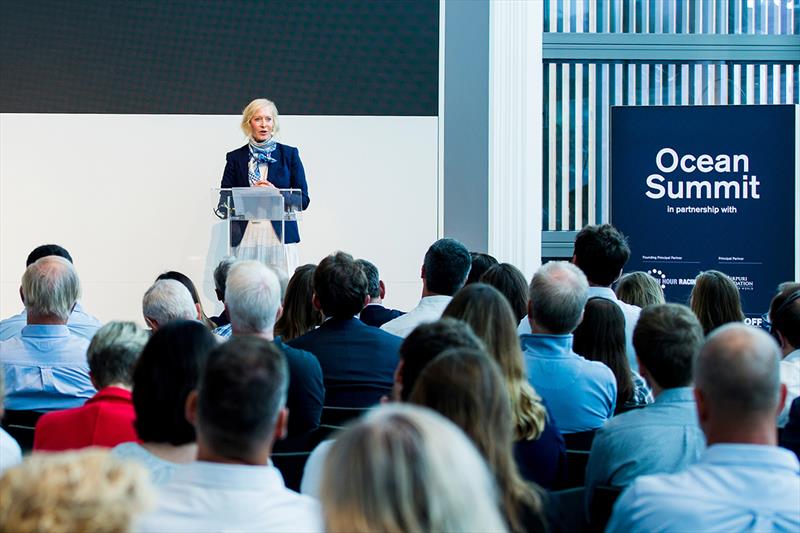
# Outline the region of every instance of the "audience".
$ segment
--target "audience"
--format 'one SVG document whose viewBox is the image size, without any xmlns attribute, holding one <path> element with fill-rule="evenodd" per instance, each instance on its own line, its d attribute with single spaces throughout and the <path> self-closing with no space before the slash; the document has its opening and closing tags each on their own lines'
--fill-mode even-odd
<svg viewBox="0 0 800 533">
<path fill-rule="evenodd" d="M 110 322 L 99 329 L 89 345 L 87 355 L 91 381 L 98 392 L 81 407 L 48 413 L 37 421 L 33 447 L 35 451 L 59 451 L 84 448 L 91 446 L 112 447 L 123 442 L 136 441 L 137 437 L 134 427 L 135 414 L 131 393 L 133 368 L 149 337 L 147 332 L 132 322 Z"/>
<path fill-rule="evenodd" d="M 169 322 L 177 320 L 199 320 L 199 312 L 193 301 L 190 291 L 180 282 L 172 279 L 157 280 L 145 293 L 142 302 L 144 320 L 148 327 L 154 332 Z"/>
<path fill-rule="evenodd" d="M 515 325 L 525 318 L 527 314 L 528 296 L 528 284 L 522 272 L 514 266 L 507 263 L 502 263 L 489 268 L 480 278 L 480 282 L 493 286 L 504 295 L 510 304 L 515 317 Z"/>
<path fill-rule="evenodd" d="M 66 325 L 73 334 L 90 340 L 101 324 L 99 320 L 85 311 L 77 299 L 75 305 L 70 314 Z M 20 335 L 27 322 L 27 313 L 24 308 L 21 313 L 0 321 L 0 342 Z M 73 264 L 73 259 L 67 250 L 57 244 L 40 245 L 30 252 L 26 261 L 26 268 L 41 258 L 49 256 L 57 256 L 62 257 Z M 19 293 L 22 294 L 22 288 Z"/>
<path fill-rule="evenodd" d="M 434 321 L 438 319 L 454 294 L 463 286 L 471 267 L 471 258 L 467 249 L 458 240 L 445 238 L 437 241 L 431 245 L 426 253 L 421 271 L 421 275 L 423 282 L 422 297 L 417 307 L 406 314 L 385 323 L 381 328 L 386 331 L 404 338 L 421 323 Z"/>
<path fill-rule="evenodd" d="M 785 388 L 779 381 L 779 349 L 773 339 L 761 330 L 741 324 L 730 324 L 719 328 L 710 334 L 695 363 L 695 392 L 699 421 L 709 446 L 699 461 L 680 473 L 638 477 L 622 494 L 616 504 L 607 531 L 796 531 L 800 529 L 800 464 L 792 452 L 776 446 L 775 418 L 785 399 Z"/>
<path fill-rule="evenodd" d="M 290 346 L 313 353 L 318 359 L 322 369 L 325 389 L 325 405 L 340 407 L 369 407 L 379 402 L 380 398 L 391 390 L 393 381 L 392 376 L 398 360 L 398 352 L 402 339 L 379 329 L 367 325 L 355 318 L 367 301 L 367 279 L 358 263 L 349 254 L 338 252 L 323 259 L 316 268 L 313 281 L 314 288 L 313 303 L 325 315 L 325 320 L 320 327 L 288 342 Z"/>
<path fill-rule="evenodd" d="M 22 452 L 20 446 L 12 436 L 7 433 L 4 429 L 0 428 L 0 474 L 7 469 L 21 462 L 22 458 Z M 4 373 L 0 365 L 0 419 L 2 419 L 4 412 L 3 400 L 4 396 Z"/>
<path fill-rule="evenodd" d="M 690 300 L 690 307 L 700 321 L 706 335 L 718 327 L 731 322 L 743 322 L 745 317 L 741 305 L 739 291 L 734 282 L 724 273 L 714 270 L 702 272 L 696 277 L 695 284 L 692 290 Z"/>
<path fill-rule="evenodd" d="M 182 273 L 175 271 L 167 271 L 158 276 L 156 280 L 172 279 L 179 282 L 185 286 L 189 291 L 197 313 L 197 319 L 206 325 L 211 330 L 218 327 L 210 318 L 206 316 L 201 303 L 198 292 L 194 284 L 189 277 Z"/>
<path fill-rule="evenodd" d="M 153 334 L 141 354 L 134 370 L 132 397 L 136 416 L 135 429 L 141 443 L 127 442 L 112 448 L 116 456 L 140 461 L 150 472 L 154 483 L 162 484 L 169 479 L 178 464 L 192 462 L 196 455 L 195 430 L 185 417 L 185 408 L 188 395 L 196 386 L 200 370 L 206 359 L 208 352 L 219 344 L 213 334 L 203 325 L 196 321 L 175 321 L 166 325 Z"/>
<path fill-rule="evenodd" d="M 622 302 L 643 308 L 649 305 L 665 304 L 665 300 L 663 290 L 661 284 L 657 279 L 645 272 L 638 271 L 626 274 L 621 277 L 617 283 L 615 293 Z"/>
<path fill-rule="evenodd" d="M 257 261 L 238 261 L 230 270 L 227 280 L 225 303 L 229 314 L 231 330 L 234 336 L 257 336 L 273 342 L 285 355 L 289 371 L 289 382 L 287 406 L 291 414 L 288 426 L 288 436 L 293 437 L 302 436 L 319 426 L 325 395 L 322 370 L 319 362 L 314 355 L 306 351 L 290 347 L 279 339 L 274 338 L 273 328 L 277 317 L 280 312 L 280 292 L 279 281 L 273 270 Z"/>
<path fill-rule="evenodd" d="M 313 305 L 313 281 L 316 265 L 308 264 L 297 268 L 288 283 L 283 301 L 283 310 L 275 325 L 274 332 L 275 336 L 280 337 L 283 342 L 288 342 L 318 327 L 323 321 L 322 312 Z"/>
<path fill-rule="evenodd" d="M 784 283 L 779 286 L 779 292 L 770 303 L 769 320 L 770 332 L 779 344 L 783 358 L 780 363 L 780 374 L 781 382 L 787 387 L 787 396 L 786 405 L 778 417 L 778 427 L 784 427 L 788 420 L 790 406 L 795 399 L 800 396 L 800 283 Z"/>
<path fill-rule="evenodd" d="M 652 403 L 653 397 L 644 379 L 637 373 L 632 371 L 626 356 L 625 339 L 625 318 L 618 306 L 610 300 L 600 297 L 593 297 L 588 300 L 584 309 L 583 319 L 574 332 L 573 351 L 589 360 L 601 362 L 610 368 L 615 376 L 617 385 L 616 414 Z"/>
<path fill-rule="evenodd" d="M 487 270 L 496 265 L 499 265 L 497 259 L 487 253 L 475 252 L 470 252 L 471 262 L 471 266 L 465 285 L 467 285 L 478 282 L 480 278 Z"/>
<path fill-rule="evenodd" d="M 616 379 L 612 371 L 603 363 L 586 360 L 572 350 L 573 332 L 580 322 L 585 304 L 588 298 L 589 286 L 586 277 L 580 269 L 570 263 L 553 261 L 542 266 L 534 275 L 530 285 L 528 312 L 532 334 L 522 334 L 521 341 L 527 365 L 528 379 L 533 387 L 545 400 L 555 421 L 562 433 L 575 433 L 593 430 L 601 426 L 614 412 L 617 393 Z"/>
<path fill-rule="evenodd" d="M 73 265 L 66 258 L 50 255 L 38 259 L 27 268 L 22 278 L 21 294 L 25 305 L 27 323 L 20 335 L 0 342 L 0 360 L 5 373 L 5 409 L 43 412 L 80 406 L 96 392 L 90 380 L 86 357 L 89 340 L 72 332 L 67 326 L 67 322 L 79 296 L 80 284 Z"/>
<path fill-rule="evenodd" d="M 285 357 L 275 344 L 257 336 L 237 337 L 219 346 L 210 353 L 197 387 L 187 401 L 186 413 L 197 430 L 197 461 L 177 469 L 173 477 L 161 490 L 157 509 L 138 524 L 141 531 L 168 532 L 241 530 L 262 531 L 322 531 L 322 526 L 317 501 L 287 489 L 279 472 L 269 461 L 273 442 L 286 434 L 288 418 L 286 403 L 289 375 Z"/>
<path fill-rule="evenodd" d="M 546 530 L 541 496 L 535 486 L 527 484 L 521 477 L 512 456 L 513 421 L 510 406 L 511 402 L 506 390 L 500 368 L 481 350 L 448 349 L 425 367 L 416 382 L 409 402 L 433 409 L 460 427 L 478 448 L 494 474 L 501 496 L 501 508 L 511 532 Z"/>
<path fill-rule="evenodd" d="M 566 456 L 564 440 L 540 398 L 528 381 L 519 340 L 516 334 L 516 321 L 506 300 L 500 292 L 487 284 L 475 283 L 465 287 L 457 293 L 443 313 L 443 317 L 451 317 L 465 321 L 484 343 L 487 352 L 498 365 L 511 403 L 514 445 L 514 458 L 523 477 L 546 488 L 552 488 L 563 473 Z"/>
<path fill-rule="evenodd" d="M 325 463 L 321 494 L 325 530 L 331 533 L 347 533 L 439 531 L 446 532 L 504 532 L 506 528 L 499 511 L 495 485 L 486 463 L 462 431 L 443 417 L 427 409 L 405 405 L 392 405 L 376 409 L 344 431 L 336 441 Z"/>
<path fill-rule="evenodd" d="M 110 532 L 121 533 L 131 531 L 138 516 L 152 505 L 153 493 L 146 471 L 136 464 L 115 458 L 105 450 L 89 449 L 84 451 L 53 454 L 35 454 L 0 477 L 0 525 L 4 531 L 17 533 L 66 532 Z"/>
<path fill-rule="evenodd" d="M 226 279 L 231 266 L 236 262 L 236 257 L 232 256 L 227 256 L 221 260 L 214 270 L 213 275 L 215 286 L 215 294 L 219 302 L 224 303 L 224 299 L 226 287 Z M 217 327 L 219 327 L 230 324 L 226 308 L 222 312 L 219 316 L 214 317 L 210 317 L 210 321 Z"/>
<path fill-rule="evenodd" d="M 792 403 L 789 410 L 789 414 L 787 418 L 787 422 L 780 432 L 780 438 L 779 445 L 793 452 L 800 460 L 800 398 L 796 398 Z"/>
<path fill-rule="evenodd" d="M 642 409 L 636 409 L 611 419 L 597 432 L 593 441 L 586 476 L 586 502 L 590 503 L 596 486 L 625 487 L 640 475 L 678 472 L 697 461 L 705 448 L 705 439 L 697 421 L 697 411 L 692 390 L 692 366 L 703 343 L 703 329 L 689 308 L 675 304 L 663 304 L 644 307 L 634 333 L 634 344 L 640 363 L 640 368 L 653 388 L 656 402 Z"/>
<path fill-rule="evenodd" d="M 383 301 L 386 291 L 384 282 L 380 278 L 378 269 L 373 263 L 360 258 L 357 262 L 364 272 L 367 278 L 369 299 L 367 305 L 361 310 L 359 317 L 361 321 L 370 326 L 379 327 L 388 321 L 403 315 L 403 312 L 395 309 L 388 309 L 383 305 Z"/>
</svg>

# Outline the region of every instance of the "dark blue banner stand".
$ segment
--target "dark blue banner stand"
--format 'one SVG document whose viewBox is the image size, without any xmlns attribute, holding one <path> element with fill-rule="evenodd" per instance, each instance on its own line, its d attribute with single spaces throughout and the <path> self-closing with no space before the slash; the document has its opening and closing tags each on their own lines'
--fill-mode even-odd
<svg viewBox="0 0 800 533">
<path fill-rule="evenodd" d="M 761 325 L 760 315 L 766 312 L 780 282 L 800 279 L 800 137 L 800 105 L 761 105 L 757 106 L 673 106 L 611 107 L 611 152 L 610 219 L 629 239 L 632 255 L 625 271 L 645 270 L 661 281 L 668 302 L 687 303 L 697 274 L 705 270 L 719 270 L 733 278 L 740 290 L 744 310 L 750 324 Z"/>
</svg>

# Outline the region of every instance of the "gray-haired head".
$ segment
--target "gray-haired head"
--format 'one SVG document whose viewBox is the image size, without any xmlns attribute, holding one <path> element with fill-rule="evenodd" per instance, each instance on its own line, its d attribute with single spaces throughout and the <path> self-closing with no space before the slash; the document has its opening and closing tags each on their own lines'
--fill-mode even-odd
<svg viewBox="0 0 800 533">
<path fill-rule="evenodd" d="M 213 275 L 216 290 L 218 297 L 222 300 L 224 297 L 226 286 L 226 281 L 230 268 L 236 261 L 236 257 L 232 256 L 227 256 L 221 260 L 214 270 Z"/>
<path fill-rule="evenodd" d="M 718 422 L 726 422 L 738 426 L 759 417 L 766 417 L 774 427 L 780 396 L 780 383 L 779 368 L 780 352 L 776 342 L 769 334 L 757 328 L 738 323 L 733 323 L 719 327 L 709 335 L 695 363 L 695 386 L 708 409 L 708 416 Z"/>
<path fill-rule="evenodd" d="M 579 324 L 585 304 L 588 298 L 588 282 L 586 276 L 579 268 L 572 264 L 564 261 L 551 261 L 540 267 L 534 275 L 529 288 L 530 310 L 530 319 L 534 321 L 538 327 L 543 329 L 552 334 L 567 334 L 572 332 Z"/>
<path fill-rule="evenodd" d="M 139 327 L 133 322 L 114 321 L 106 324 L 96 332 L 92 339 L 87 352 L 87 358 L 93 382 L 98 390 L 113 384 L 121 384 L 127 386 L 132 386 L 132 377 L 134 365 L 149 339 L 149 335 L 147 331 Z"/>
<path fill-rule="evenodd" d="M 260 262 L 248 260 L 238 262 L 232 266 L 229 272 L 226 286 L 225 301 L 232 328 L 235 333 L 254 334 L 272 333 L 281 301 L 281 293 L 279 280 L 275 272 Z"/>
<path fill-rule="evenodd" d="M 380 298 L 380 278 L 378 268 L 372 263 L 364 259 L 358 259 L 356 262 L 362 269 L 367 279 L 367 284 L 368 294 L 370 298 Z"/>
<path fill-rule="evenodd" d="M 27 267 L 22 279 L 22 293 L 26 310 L 29 318 L 54 318 L 62 322 L 66 323 L 80 294 L 80 282 L 72 263 L 62 257 L 50 255 L 39 259 Z"/>
<path fill-rule="evenodd" d="M 143 314 L 146 321 L 154 331 L 172 320 L 196 320 L 198 316 L 197 310 L 189 290 L 178 281 L 170 279 L 162 279 L 157 281 L 145 292 L 143 299 Z"/>
</svg>

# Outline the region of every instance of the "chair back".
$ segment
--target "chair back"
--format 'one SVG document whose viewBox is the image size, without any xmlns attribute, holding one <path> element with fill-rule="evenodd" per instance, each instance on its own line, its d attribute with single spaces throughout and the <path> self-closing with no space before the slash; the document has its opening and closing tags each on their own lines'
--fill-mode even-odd
<svg viewBox="0 0 800 533">
<path fill-rule="evenodd" d="M 566 454 L 566 476 L 564 476 L 557 487 L 562 490 L 583 487 L 585 483 L 586 469 L 590 455 L 588 451 L 567 449 Z"/>
<path fill-rule="evenodd" d="M 321 417 L 321 425 L 340 427 L 344 426 L 349 421 L 359 417 L 370 409 L 369 407 L 349 407 L 323 406 L 323 409 Z"/>
<path fill-rule="evenodd" d="M 270 457 L 274 466 L 280 471 L 284 479 L 286 487 L 295 491 L 299 492 L 304 469 L 306 463 L 311 453 L 310 451 L 304 451 L 300 452 L 279 452 L 273 453 Z"/>
<path fill-rule="evenodd" d="M 551 529 L 555 531 L 562 531 L 574 533 L 579 533 L 587 531 L 587 525 L 584 502 L 585 496 L 585 489 L 582 487 L 574 488 L 556 491 L 549 493 L 549 500 L 547 503 L 549 510 L 548 514 L 555 523 L 551 525 Z"/>
<path fill-rule="evenodd" d="M 591 447 L 596 431 L 596 429 L 580 432 L 562 434 L 567 450 L 576 450 L 589 451 Z"/>
<path fill-rule="evenodd" d="M 611 516 L 614 504 L 620 495 L 623 489 L 618 487 L 606 486 L 599 486 L 594 489 L 589 512 L 590 513 L 589 520 L 591 531 L 603 532 Z"/>
<path fill-rule="evenodd" d="M 5 410 L 2 420 L 2 426 L 17 442 L 24 453 L 31 451 L 33 447 L 35 428 L 39 418 L 45 413 L 36 411 L 18 410 Z"/>
</svg>

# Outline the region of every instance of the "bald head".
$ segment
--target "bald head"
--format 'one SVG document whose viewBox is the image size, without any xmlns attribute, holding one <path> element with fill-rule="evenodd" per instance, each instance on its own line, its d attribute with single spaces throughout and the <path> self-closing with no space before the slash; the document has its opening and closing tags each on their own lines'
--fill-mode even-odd
<svg viewBox="0 0 800 533">
<path fill-rule="evenodd" d="M 567 334 L 572 332 L 579 324 L 588 296 L 589 285 L 585 274 L 577 267 L 570 263 L 562 261 L 551 261 L 540 267 L 534 275 L 529 288 L 529 311 L 533 330 L 554 334 Z"/>
<path fill-rule="evenodd" d="M 759 419 L 767 421 L 774 427 L 775 417 L 781 404 L 781 389 L 779 375 L 779 349 L 773 338 L 762 330 L 737 323 L 732 323 L 716 329 L 707 339 L 696 361 L 694 371 L 696 388 L 709 418 L 719 423 L 741 426 Z"/>
<path fill-rule="evenodd" d="M 36 323 L 31 321 L 40 318 L 66 323 L 80 293 L 80 285 L 77 274 L 72 264 L 61 256 L 47 256 L 39 259 L 28 266 L 22 278 L 22 285 L 21 290 L 30 323 Z"/>
</svg>

